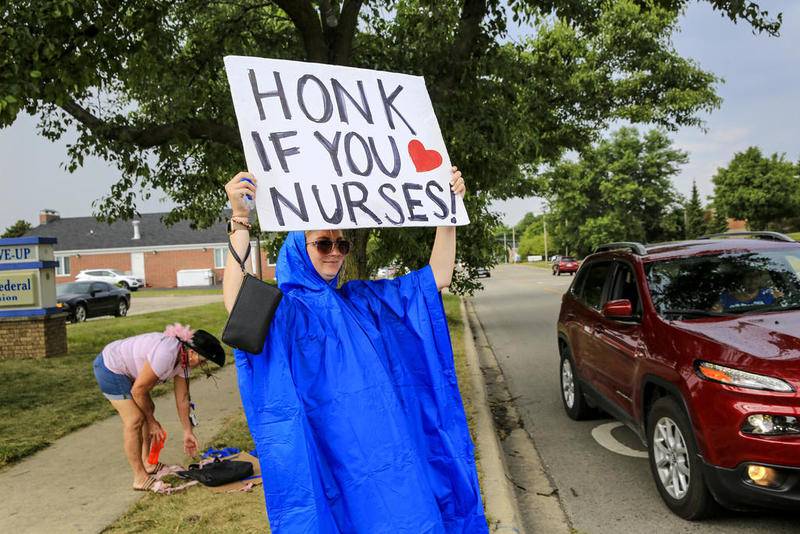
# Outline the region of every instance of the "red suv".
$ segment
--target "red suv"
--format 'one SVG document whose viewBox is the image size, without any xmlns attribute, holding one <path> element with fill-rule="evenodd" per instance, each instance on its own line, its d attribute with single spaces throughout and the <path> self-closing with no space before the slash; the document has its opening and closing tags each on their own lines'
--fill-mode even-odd
<svg viewBox="0 0 800 534">
<path fill-rule="evenodd" d="M 552 270 L 552 274 L 560 276 L 562 272 L 563 273 L 569 273 L 572 275 L 578 271 L 579 265 L 577 261 L 573 257 L 563 256 L 559 256 L 553 263 Z"/>
<path fill-rule="evenodd" d="M 732 509 L 767 507 L 800 510 L 800 277 L 800 244 L 781 234 L 750 231 L 746 239 L 717 236 L 697 240 L 645 246 L 637 243 L 615 243 L 603 246 L 586 259 L 562 301 L 558 325 L 562 400 L 568 416 L 576 420 L 592 417 L 598 407 L 631 427 L 647 446 L 651 471 L 664 502 L 676 514 L 687 519 L 700 519 L 713 511 L 717 503 Z"/>
</svg>

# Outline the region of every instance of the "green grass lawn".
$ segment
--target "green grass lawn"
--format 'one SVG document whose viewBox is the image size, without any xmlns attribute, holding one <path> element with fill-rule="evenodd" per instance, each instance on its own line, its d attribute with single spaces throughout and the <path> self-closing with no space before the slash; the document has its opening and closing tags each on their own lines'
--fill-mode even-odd
<svg viewBox="0 0 800 534">
<path fill-rule="evenodd" d="M 69 354 L 61 357 L 38 359 L 0 360 L 0 464 L 0 468 L 45 447 L 62 436 L 114 413 L 113 409 L 98 389 L 92 369 L 93 360 L 106 344 L 114 340 L 146 332 L 163 331 L 165 325 L 176 321 L 218 334 L 222 331 L 227 315 L 221 302 L 202 306 L 107 320 L 67 325 Z M 172 390 L 171 384 L 163 384 L 154 389 L 155 396 Z"/>
<path fill-rule="evenodd" d="M 787 235 L 797 241 L 800 241 L 800 232 L 796 232 L 787 234 Z"/>
<path fill-rule="evenodd" d="M 124 515 L 107 528 L 103 533 L 128 534 L 145 532 L 158 534 L 179 533 L 201 533 L 212 532 L 226 534 L 246 532 L 268 532 L 263 491 L 259 486 L 249 493 L 216 494 L 203 487 L 195 486 L 180 494 L 169 496 L 150 494 L 145 496 Z M 472 392 L 466 366 L 463 335 L 463 325 L 458 296 L 444 295 L 444 301 L 453 347 L 457 374 L 471 432 L 474 409 L 471 402 Z M 254 446 L 249 434 L 244 417 L 240 414 L 230 419 L 212 441 L 215 447 L 231 446 L 250 451 Z"/>
</svg>

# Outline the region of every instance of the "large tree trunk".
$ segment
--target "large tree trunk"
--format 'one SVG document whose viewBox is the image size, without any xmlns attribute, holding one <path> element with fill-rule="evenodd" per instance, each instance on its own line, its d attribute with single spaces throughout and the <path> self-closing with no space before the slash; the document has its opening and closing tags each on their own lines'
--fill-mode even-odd
<svg viewBox="0 0 800 534">
<path fill-rule="evenodd" d="M 317 10 L 311 0 L 276 0 L 276 4 L 283 9 L 292 21 L 301 37 L 308 61 L 349 66 L 351 63 L 352 45 L 363 0 L 326 1 L 319 2 Z M 371 229 L 357 229 L 345 231 L 346 236 L 353 242 L 352 250 L 345 263 L 344 271 L 340 277 L 341 281 L 356 279 L 366 279 L 368 275 L 367 246 Z"/>
<path fill-rule="evenodd" d="M 368 267 L 367 246 L 371 230 L 369 229 L 354 229 L 345 231 L 347 238 L 351 240 L 353 244 L 351 252 L 347 258 L 344 267 L 344 272 L 340 278 L 342 282 L 355 279 L 367 279 L 369 274 Z"/>
</svg>

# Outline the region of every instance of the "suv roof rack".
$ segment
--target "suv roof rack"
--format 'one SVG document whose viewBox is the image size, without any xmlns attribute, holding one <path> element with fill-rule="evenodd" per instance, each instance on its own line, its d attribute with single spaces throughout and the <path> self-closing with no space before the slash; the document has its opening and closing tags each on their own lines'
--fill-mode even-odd
<svg viewBox="0 0 800 534">
<path fill-rule="evenodd" d="M 594 252 L 596 253 L 614 250 L 629 250 L 638 255 L 647 255 L 647 250 L 643 244 L 636 242 L 615 242 L 601 245 L 596 248 Z"/>
<path fill-rule="evenodd" d="M 795 240 L 788 236 L 779 232 L 765 231 L 741 231 L 737 232 L 720 233 L 702 236 L 697 239 L 706 239 L 736 237 L 752 237 L 760 239 L 787 242 L 795 242 Z"/>
</svg>

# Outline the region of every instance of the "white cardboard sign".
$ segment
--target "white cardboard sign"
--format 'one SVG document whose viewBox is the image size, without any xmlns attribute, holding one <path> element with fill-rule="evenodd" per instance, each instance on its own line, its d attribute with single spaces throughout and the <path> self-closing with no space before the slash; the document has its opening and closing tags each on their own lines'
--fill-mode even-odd
<svg viewBox="0 0 800 534">
<path fill-rule="evenodd" d="M 258 180 L 256 204 L 261 229 L 271 231 L 347 228 L 465 225 L 469 220 L 461 198 L 452 194 L 449 185 L 451 163 L 422 77 L 379 71 L 321 64 L 227 55 L 225 65 L 248 167 Z"/>
</svg>

